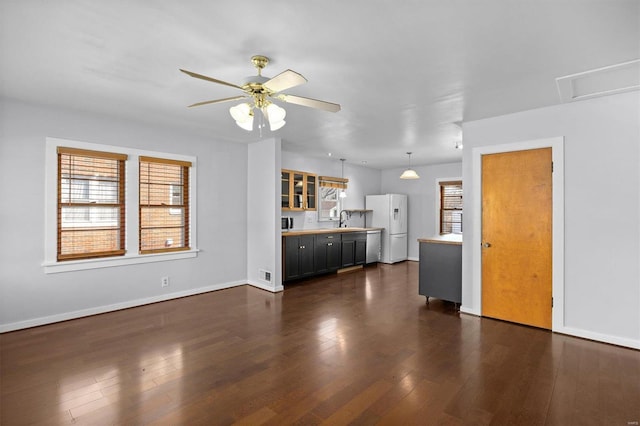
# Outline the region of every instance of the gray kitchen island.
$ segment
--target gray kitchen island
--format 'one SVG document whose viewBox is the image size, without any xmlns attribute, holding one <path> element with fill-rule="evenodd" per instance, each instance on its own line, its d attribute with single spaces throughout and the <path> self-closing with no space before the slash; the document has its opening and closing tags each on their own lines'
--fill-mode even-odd
<svg viewBox="0 0 640 426">
<path fill-rule="evenodd" d="M 418 239 L 419 245 L 419 294 L 425 296 L 427 305 L 430 297 L 453 302 L 457 308 L 461 303 L 462 259 L 462 234 L 446 234 L 432 237 Z"/>
</svg>

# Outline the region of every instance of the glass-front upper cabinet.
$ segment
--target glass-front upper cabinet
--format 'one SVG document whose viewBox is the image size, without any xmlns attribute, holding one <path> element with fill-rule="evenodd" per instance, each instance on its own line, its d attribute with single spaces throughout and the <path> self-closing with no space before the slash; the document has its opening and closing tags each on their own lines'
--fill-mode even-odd
<svg viewBox="0 0 640 426">
<path fill-rule="evenodd" d="M 290 195 L 290 187 L 291 173 L 282 169 L 281 174 L 281 206 L 284 210 L 284 208 L 289 208 L 291 196 Z"/>
<path fill-rule="evenodd" d="M 317 205 L 316 196 L 316 179 L 315 175 L 309 175 L 309 173 L 306 177 L 306 210 L 316 210 L 316 203 Z"/>
<path fill-rule="evenodd" d="M 317 189 L 317 175 L 305 172 L 283 169 L 281 172 L 281 208 L 284 210 L 316 210 L 317 206 L 316 193 Z"/>
<path fill-rule="evenodd" d="M 300 172 L 294 172 L 293 175 L 294 176 L 293 183 L 293 204 L 290 208 L 297 209 L 303 209 L 304 207 L 303 200 L 304 202 L 304 188 L 305 190 L 304 174 Z"/>
</svg>

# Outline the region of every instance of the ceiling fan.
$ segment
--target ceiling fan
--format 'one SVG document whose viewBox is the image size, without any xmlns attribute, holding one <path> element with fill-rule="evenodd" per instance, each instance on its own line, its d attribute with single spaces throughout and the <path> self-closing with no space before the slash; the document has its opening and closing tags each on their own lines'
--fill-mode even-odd
<svg viewBox="0 0 640 426">
<path fill-rule="evenodd" d="M 261 76 L 262 69 L 269 63 L 269 58 L 261 55 L 254 55 L 251 60 L 257 70 L 257 75 L 248 77 L 242 85 L 238 85 L 189 71 L 182 69 L 180 71 L 192 77 L 236 88 L 242 90 L 244 94 L 232 97 L 193 103 L 190 107 L 248 99 L 248 101 L 230 108 L 230 113 L 239 127 L 249 131 L 253 130 L 254 109 L 259 109 L 270 126 L 270 130 L 274 131 L 284 126 L 286 111 L 271 101 L 276 100 L 337 113 L 341 108 L 339 104 L 293 95 L 282 93 L 283 91 L 307 82 L 302 75 L 289 69 L 271 78 Z"/>
</svg>

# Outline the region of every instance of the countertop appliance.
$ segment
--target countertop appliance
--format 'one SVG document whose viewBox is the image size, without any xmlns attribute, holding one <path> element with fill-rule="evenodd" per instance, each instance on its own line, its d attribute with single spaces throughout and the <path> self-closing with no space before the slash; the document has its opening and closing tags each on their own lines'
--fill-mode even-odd
<svg viewBox="0 0 640 426">
<path fill-rule="evenodd" d="M 281 216 L 281 230 L 286 231 L 284 230 L 289 230 L 293 229 L 293 217 L 287 217 L 283 216 L 282 218 Z"/>
<path fill-rule="evenodd" d="M 381 258 L 381 230 L 367 230 L 366 247 L 366 263 L 368 264 L 372 263 L 379 262 Z"/>
<path fill-rule="evenodd" d="M 386 194 L 382 195 L 370 195 L 366 196 L 366 209 L 372 210 L 371 216 L 372 218 L 370 226 L 384 228 L 381 235 L 381 262 L 386 263 L 393 263 L 406 260 L 408 256 L 407 223 L 407 196 L 403 194 Z"/>
</svg>

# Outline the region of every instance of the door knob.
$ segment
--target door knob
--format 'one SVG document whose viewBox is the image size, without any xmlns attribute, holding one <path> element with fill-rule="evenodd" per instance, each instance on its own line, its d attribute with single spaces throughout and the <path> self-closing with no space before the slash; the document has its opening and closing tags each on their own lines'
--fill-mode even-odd
<svg viewBox="0 0 640 426">
<path fill-rule="evenodd" d="M 488 242 L 486 242 L 481 245 L 485 248 L 487 248 L 491 247 L 491 244 Z"/>
</svg>

